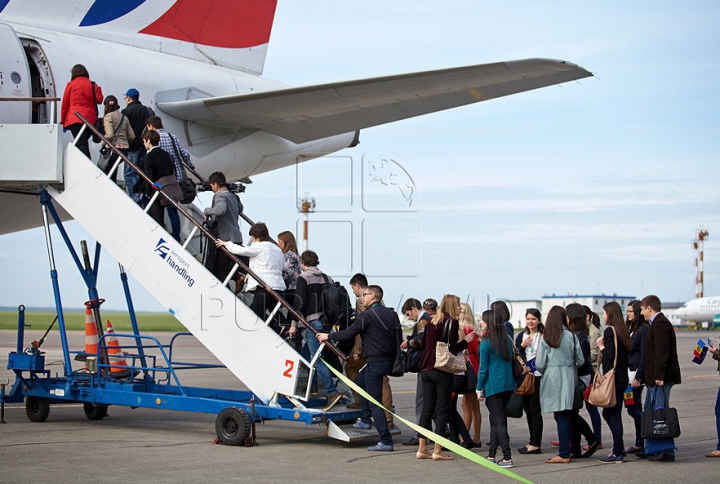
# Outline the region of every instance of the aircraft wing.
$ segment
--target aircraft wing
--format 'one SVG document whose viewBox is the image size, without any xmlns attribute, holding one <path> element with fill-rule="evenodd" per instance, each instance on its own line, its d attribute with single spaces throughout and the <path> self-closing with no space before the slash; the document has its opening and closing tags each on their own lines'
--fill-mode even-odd
<svg viewBox="0 0 720 484">
<path fill-rule="evenodd" d="M 592 76 L 590 72 L 572 63 L 546 59 L 521 60 L 365 79 L 309 86 L 173 102 L 159 102 L 157 106 L 163 112 L 180 119 L 208 126 L 222 128 L 262 130 L 297 143 L 305 142 L 482 101 Z"/>
</svg>

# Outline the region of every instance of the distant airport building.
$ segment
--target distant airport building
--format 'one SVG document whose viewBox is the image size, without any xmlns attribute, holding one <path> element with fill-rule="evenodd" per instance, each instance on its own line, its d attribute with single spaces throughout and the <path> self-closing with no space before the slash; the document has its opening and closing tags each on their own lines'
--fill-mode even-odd
<svg viewBox="0 0 720 484">
<path fill-rule="evenodd" d="M 553 294 L 543 296 L 542 301 L 542 307 L 541 312 L 544 320 L 552 307 L 556 305 L 564 307 L 572 303 L 576 303 L 590 307 L 595 312 L 601 316 L 603 310 L 603 306 L 609 302 L 617 302 L 625 313 L 627 304 L 631 301 L 637 299 L 635 296 L 621 296 L 616 294 L 608 295 L 604 294 L 598 295 L 580 295 L 576 294 L 558 295 Z"/>
</svg>

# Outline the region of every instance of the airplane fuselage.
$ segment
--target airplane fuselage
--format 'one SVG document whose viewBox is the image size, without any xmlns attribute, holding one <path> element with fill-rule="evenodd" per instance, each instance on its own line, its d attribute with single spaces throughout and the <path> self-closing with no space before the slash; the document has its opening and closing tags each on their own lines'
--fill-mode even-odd
<svg viewBox="0 0 720 484">
<path fill-rule="evenodd" d="M 26 25 L 17 25 L 7 21 L 24 45 L 24 51 L 40 50 L 47 67 L 45 75 L 45 97 L 61 97 L 73 65 L 82 64 L 88 69 L 91 79 L 101 86 L 105 95 L 114 95 L 122 102 L 124 93 L 130 88 L 139 89 L 141 103 L 151 106 L 162 119 L 167 130 L 177 135 L 196 161 L 200 173 L 206 176 L 215 171 L 223 171 L 229 179 L 238 179 L 280 168 L 340 150 L 352 144 L 357 133 L 350 133 L 298 144 L 268 133 L 255 130 L 209 128 L 174 118 L 156 107 L 156 103 L 280 89 L 288 86 L 249 73 L 129 45 Z M 31 103 L 15 103 L 13 111 L 5 110 L 0 116 L 1 123 L 22 124 L 31 122 Z M 15 97 L 30 97 L 33 91 L 30 83 L 21 83 L 14 93 Z M 13 51 L 24 55 L 18 47 L 9 45 L 7 35 L 0 46 L 4 56 Z M 30 78 L 29 70 L 24 73 L 26 80 Z M 27 62 L 43 62 L 29 58 Z M 100 117 L 104 106 L 99 106 Z M 67 141 L 72 140 L 67 132 Z"/>
<path fill-rule="evenodd" d="M 674 314 L 683 321 L 698 322 L 707 322 L 712 321 L 716 315 L 720 315 L 720 296 L 714 297 L 705 297 L 691 300 L 685 303 L 683 306 L 676 310 Z"/>
</svg>

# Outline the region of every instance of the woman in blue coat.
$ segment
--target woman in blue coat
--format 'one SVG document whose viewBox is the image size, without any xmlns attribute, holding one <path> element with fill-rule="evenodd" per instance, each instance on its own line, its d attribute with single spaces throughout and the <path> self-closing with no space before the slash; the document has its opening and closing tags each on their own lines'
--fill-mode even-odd
<svg viewBox="0 0 720 484">
<path fill-rule="evenodd" d="M 490 416 L 491 438 L 488 459 L 502 467 L 513 467 L 507 427 L 507 418 L 504 410 L 517 387 L 512 370 L 513 342 L 506 332 L 503 318 L 499 312 L 494 310 L 482 312 L 481 321 L 482 331 L 487 331 L 487 336 L 480 345 L 480 365 L 476 390 L 479 402 L 485 400 Z M 498 445 L 502 448 L 503 459 L 496 461 L 495 457 Z"/>
</svg>

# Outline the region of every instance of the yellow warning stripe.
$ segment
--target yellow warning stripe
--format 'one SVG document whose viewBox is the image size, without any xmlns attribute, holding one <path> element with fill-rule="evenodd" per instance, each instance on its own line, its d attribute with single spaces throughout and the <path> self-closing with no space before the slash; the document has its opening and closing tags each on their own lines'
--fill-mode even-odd
<svg viewBox="0 0 720 484">
<path fill-rule="evenodd" d="M 339 372 L 331 365 L 321 360 L 338 378 L 359 394 L 377 406 L 392 414 L 403 423 L 425 437 L 439 444 L 449 450 L 471 461 L 508 477 L 527 484 L 534 484 L 529 480 L 516 474 L 505 468 L 499 466 L 451 441 L 428 430 L 423 428 L 418 425 L 403 418 L 384 407 L 364 390 L 343 374 Z"/>
</svg>

